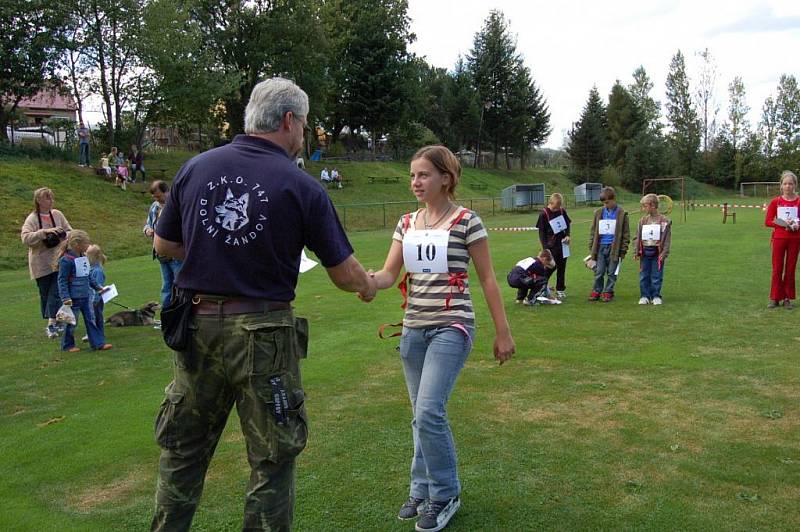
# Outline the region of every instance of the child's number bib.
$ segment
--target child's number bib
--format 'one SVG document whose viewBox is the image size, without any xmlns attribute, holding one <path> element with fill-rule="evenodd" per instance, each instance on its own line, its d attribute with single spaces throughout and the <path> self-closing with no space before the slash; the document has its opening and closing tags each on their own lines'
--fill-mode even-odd
<svg viewBox="0 0 800 532">
<path fill-rule="evenodd" d="M 798 207 L 794 206 L 779 206 L 777 209 L 777 216 L 785 221 L 789 222 L 798 218 Z"/>
<path fill-rule="evenodd" d="M 517 267 L 520 267 L 526 270 L 533 264 L 535 258 L 529 257 L 526 258 L 521 260 L 517 263 L 516 264 Z"/>
<path fill-rule="evenodd" d="M 561 232 L 566 230 L 567 226 L 565 219 L 563 215 L 560 215 L 548 221 L 554 233 L 557 234 Z"/>
<path fill-rule="evenodd" d="M 76 257 L 74 262 L 76 271 L 76 277 L 85 277 L 89 275 L 90 270 L 90 266 L 89 261 L 87 257 Z"/>
<path fill-rule="evenodd" d="M 661 228 L 660 224 L 647 224 L 642 226 L 642 239 L 646 241 L 660 241 L 661 235 Z"/>
<path fill-rule="evenodd" d="M 614 235 L 616 226 L 616 219 L 601 219 L 598 223 L 598 231 L 600 235 Z"/>
<path fill-rule="evenodd" d="M 447 251 L 449 239 L 449 230 L 412 230 L 405 233 L 403 240 L 403 255 L 405 270 L 410 273 L 449 273 Z"/>
</svg>

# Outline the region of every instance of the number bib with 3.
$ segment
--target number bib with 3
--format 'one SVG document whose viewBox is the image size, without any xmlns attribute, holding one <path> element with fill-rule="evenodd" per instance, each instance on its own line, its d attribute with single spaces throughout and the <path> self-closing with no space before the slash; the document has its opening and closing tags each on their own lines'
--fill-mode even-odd
<svg viewBox="0 0 800 532">
<path fill-rule="evenodd" d="M 448 273 L 447 249 L 449 240 L 449 230 L 413 230 L 406 232 L 403 238 L 403 255 L 405 270 L 410 273 Z"/>
<path fill-rule="evenodd" d="M 600 235 L 614 235 L 616 227 L 616 219 L 602 219 L 598 221 L 598 231 Z"/>
</svg>

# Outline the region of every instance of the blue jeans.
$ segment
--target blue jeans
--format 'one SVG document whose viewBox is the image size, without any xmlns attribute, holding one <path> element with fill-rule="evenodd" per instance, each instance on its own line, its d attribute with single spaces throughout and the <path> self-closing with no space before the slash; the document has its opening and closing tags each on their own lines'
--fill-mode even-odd
<svg viewBox="0 0 800 532">
<path fill-rule="evenodd" d="M 641 297 L 645 297 L 649 299 L 656 297 L 661 297 L 661 289 L 663 282 L 663 278 L 665 262 L 662 262 L 660 269 L 658 263 L 658 257 L 647 257 L 641 256 L 640 283 L 640 291 Z"/>
<path fill-rule="evenodd" d="M 79 143 L 79 164 L 90 166 L 90 162 L 89 145 L 88 143 Z"/>
<path fill-rule="evenodd" d="M 597 263 L 595 269 L 595 274 L 593 291 L 599 293 L 609 293 L 613 294 L 617 278 L 615 272 L 619 261 L 611 261 L 611 249 L 613 244 L 601 244 L 598 249 L 597 256 Z M 604 277 L 607 276 L 607 278 L 604 285 Z"/>
<path fill-rule="evenodd" d="M 169 304 L 173 285 L 182 266 L 182 261 L 174 259 L 169 259 L 171 260 L 163 261 L 159 260 L 162 277 L 161 300 L 162 308 L 166 308 Z"/>
<path fill-rule="evenodd" d="M 416 329 L 404 327 L 400 344 L 400 351 L 404 369 L 406 383 L 413 411 L 412 430 L 414 446 L 414 454 L 411 466 L 410 496 L 442 502 L 460 495 L 461 487 L 457 470 L 457 460 L 454 441 L 447 417 L 446 407 L 455 383 L 471 349 L 473 331 L 469 329 L 470 338 L 454 326 Z"/>
<path fill-rule="evenodd" d="M 104 332 L 102 327 L 98 328 L 94 320 L 94 314 L 90 302 L 88 298 L 74 298 L 72 301 L 72 310 L 77 320 L 82 312 L 85 327 L 86 327 L 90 345 L 94 350 L 105 344 Z M 66 350 L 75 346 L 74 336 L 74 332 L 76 325 L 67 324 L 64 334 L 61 340 L 61 349 Z"/>
<path fill-rule="evenodd" d="M 97 328 L 102 331 L 104 330 L 104 303 L 98 295 L 97 301 L 93 302 L 93 307 L 94 321 Z"/>
</svg>

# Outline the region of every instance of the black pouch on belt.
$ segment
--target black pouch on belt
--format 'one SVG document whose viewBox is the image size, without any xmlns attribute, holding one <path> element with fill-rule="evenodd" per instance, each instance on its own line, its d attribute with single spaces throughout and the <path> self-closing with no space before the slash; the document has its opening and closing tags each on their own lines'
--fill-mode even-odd
<svg viewBox="0 0 800 532">
<path fill-rule="evenodd" d="M 183 351 L 187 349 L 190 335 L 189 326 L 191 320 L 193 292 L 174 287 L 169 306 L 162 310 L 161 315 L 161 325 L 163 337 L 167 346 L 176 351 Z"/>
</svg>

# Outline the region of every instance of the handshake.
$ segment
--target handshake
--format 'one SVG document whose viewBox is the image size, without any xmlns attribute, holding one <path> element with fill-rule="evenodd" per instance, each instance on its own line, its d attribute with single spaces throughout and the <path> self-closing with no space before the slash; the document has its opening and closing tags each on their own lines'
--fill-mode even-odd
<svg viewBox="0 0 800 532">
<path fill-rule="evenodd" d="M 359 290 L 357 292 L 358 297 L 364 302 L 367 303 L 371 302 L 375 297 L 379 288 L 377 282 L 375 278 L 375 273 L 372 269 L 366 272 L 366 287 Z"/>
</svg>

